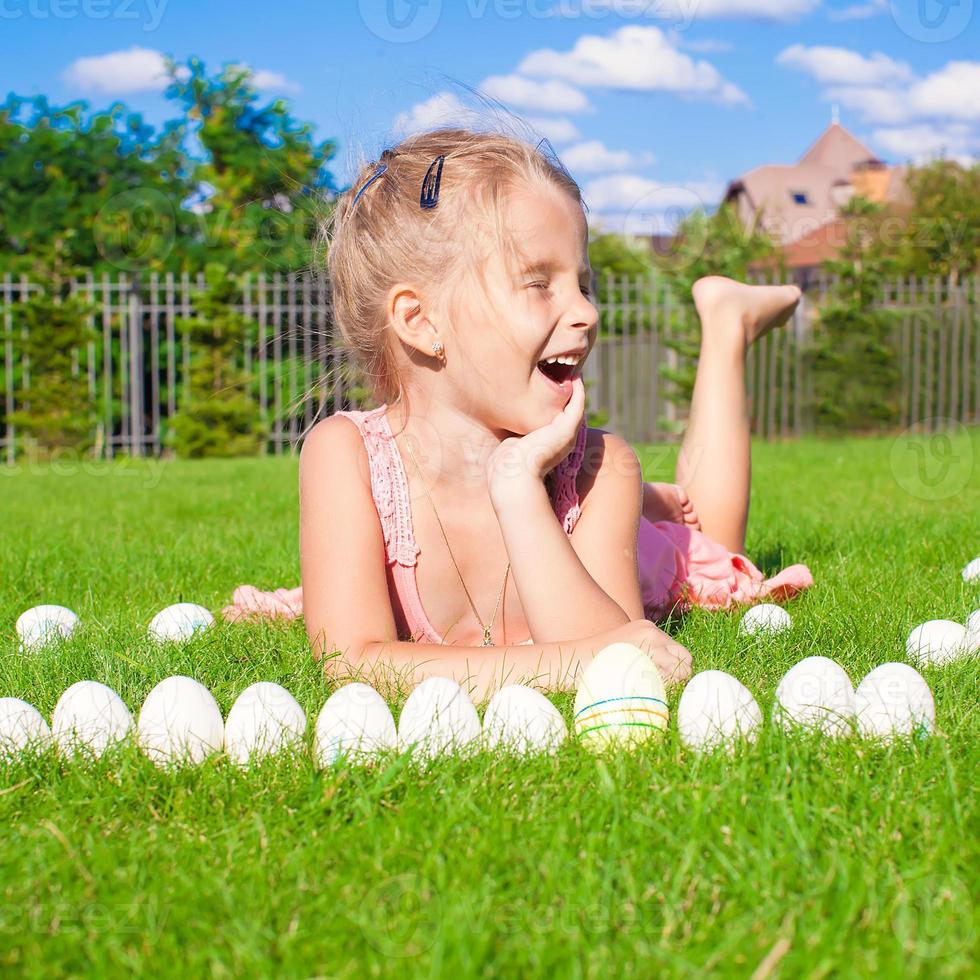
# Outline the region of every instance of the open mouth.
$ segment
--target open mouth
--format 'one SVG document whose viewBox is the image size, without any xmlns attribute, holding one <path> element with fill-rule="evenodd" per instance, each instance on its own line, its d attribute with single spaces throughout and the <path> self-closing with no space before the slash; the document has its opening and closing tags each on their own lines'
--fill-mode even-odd
<svg viewBox="0 0 980 980">
<path fill-rule="evenodd" d="M 570 380 L 578 374 L 581 366 L 581 358 L 572 356 L 560 361 L 551 359 L 537 362 L 537 369 L 549 380 L 558 385 Z"/>
</svg>

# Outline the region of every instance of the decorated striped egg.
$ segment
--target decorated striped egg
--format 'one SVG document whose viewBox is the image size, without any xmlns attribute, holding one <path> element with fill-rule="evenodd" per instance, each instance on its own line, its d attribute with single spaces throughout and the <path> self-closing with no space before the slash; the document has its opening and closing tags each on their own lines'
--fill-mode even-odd
<svg viewBox="0 0 980 980">
<path fill-rule="evenodd" d="M 668 725 L 668 711 L 663 680 L 655 664 L 642 650 L 629 642 L 612 643 L 598 652 L 583 674 L 574 702 L 574 728 L 583 743 L 593 749 L 603 749 L 613 745 L 635 745 L 663 732 Z"/>
</svg>

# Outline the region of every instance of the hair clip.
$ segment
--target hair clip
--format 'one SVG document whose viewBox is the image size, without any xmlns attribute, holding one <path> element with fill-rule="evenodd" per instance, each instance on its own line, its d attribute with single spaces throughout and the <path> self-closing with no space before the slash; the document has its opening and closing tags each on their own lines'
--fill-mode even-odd
<svg viewBox="0 0 980 980">
<path fill-rule="evenodd" d="M 422 209 L 434 209 L 438 203 L 444 156 L 440 155 L 436 157 L 430 165 L 423 179 L 419 202 Z M 434 177 L 433 168 L 437 168 Z"/>
<path fill-rule="evenodd" d="M 352 209 L 356 205 L 361 196 L 368 187 L 377 179 L 386 172 L 388 168 L 388 164 L 381 164 L 376 170 L 374 174 L 365 182 L 357 193 L 351 205 Z"/>
</svg>

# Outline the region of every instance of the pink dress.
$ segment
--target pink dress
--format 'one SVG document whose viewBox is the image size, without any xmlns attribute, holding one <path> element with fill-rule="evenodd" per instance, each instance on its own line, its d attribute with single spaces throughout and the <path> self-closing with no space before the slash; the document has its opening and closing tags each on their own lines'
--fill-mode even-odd
<svg viewBox="0 0 980 980">
<path fill-rule="evenodd" d="M 641 515 L 638 537 L 638 563 L 644 615 L 655 622 L 664 619 L 674 609 L 685 611 L 695 605 L 711 609 L 726 609 L 736 604 L 752 604 L 763 599 L 786 600 L 814 583 L 806 565 L 794 564 L 768 580 L 746 556 L 731 552 L 699 530 L 667 521 L 652 523 Z M 389 593 L 400 639 L 437 644 L 445 642 L 426 616 L 415 578 L 420 548 L 415 541 L 405 467 L 382 405 L 374 410 L 337 411 L 358 426 L 369 459 L 372 493 L 384 535 Z M 585 451 L 587 427 L 583 419 L 573 451 L 544 479 L 554 511 L 566 534 L 571 535 L 581 514 L 576 482 Z M 263 591 L 247 584 L 234 589 L 233 602 L 221 611 L 229 621 L 250 617 L 294 618 L 302 614 L 302 588 Z"/>
</svg>

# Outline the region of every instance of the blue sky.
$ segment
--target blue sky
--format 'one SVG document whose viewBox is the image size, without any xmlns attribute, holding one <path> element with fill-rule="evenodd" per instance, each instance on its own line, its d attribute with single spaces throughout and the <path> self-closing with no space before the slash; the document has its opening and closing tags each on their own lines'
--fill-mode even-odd
<svg viewBox="0 0 980 980">
<path fill-rule="evenodd" d="M 213 70 L 228 62 L 247 62 L 266 95 L 288 95 L 297 117 L 314 123 L 317 136 L 339 142 L 334 171 L 341 186 L 349 180 L 350 160 L 376 156 L 380 149 L 416 127 L 467 119 L 477 105 L 466 86 L 493 95 L 550 139 L 582 187 L 596 222 L 617 230 L 656 230 L 672 214 L 700 202 L 715 205 L 728 180 L 761 163 L 795 161 L 831 120 L 831 105 L 838 104 L 841 122 L 887 162 L 920 160 L 941 151 L 966 161 L 980 154 L 980 15 L 972 0 L 595 0 L 279 0 L 208 0 L 0 0 L 0 93 L 44 94 L 57 104 L 81 98 L 100 108 L 119 98 L 157 124 L 171 113 L 158 91 L 160 53 L 180 59 L 197 54 Z"/>
</svg>

